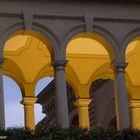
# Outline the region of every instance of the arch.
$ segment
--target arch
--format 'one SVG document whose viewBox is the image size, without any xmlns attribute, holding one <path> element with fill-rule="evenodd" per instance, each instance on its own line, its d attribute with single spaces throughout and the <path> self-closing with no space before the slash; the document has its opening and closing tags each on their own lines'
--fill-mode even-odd
<svg viewBox="0 0 140 140">
<path fill-rule="evenodd" d="M 14 74 L 8 71 L 5 71 L 4 74 L 5 75 L 9 77 L 15 81 L 20 88 L 22 93 L 22 96 L 24 96 L 23 93 L 24 87 L 21 79 L 17 78 L 18 77 Z"/>
<path fill-rule="evenodd" d="M 76 73 L 70 64 L 67 64 L 66 71 L 65 73 L 66 79 L 70 84 L 74 91 L 76 97 L 77 96 L 78 97 L 77 91 L 78 87 L 78 83 L 80 83 L 79 79 Z"/>
<path fill-rule="evenodd" d="M 140 28 L 135 28 L 137 29 L 133 30 L 126 35 L 123 41 L 122 45 L 122 49 L 121 51 L 124 61 L 127 61 L 128 63 L 127 70 L 126 68 L 127 72 L 126 74 L 127 74 L 129 78 L 128 81 L 129 82 L 131 86 L 137 85 L 137 87 L 140 83 L 139 79 L 138 81 L 139 74 L 138 76 L 139 72 L 138 71 L 140 66 L 139 63 L 139 57 L 140 51 L 139 47 L 140 41 Z M 128 53 L 127 54 L 127 50 L 129 50 L 129 47 L 131 51 Z M 134 69 L 135 65 L 137 68 L 138 69 Z"/>
<path fill-rule="evenodd" d="M 4 75 L 6 75 L 13 79 L 15 82 L 16 80 L 16 83 L 20 86 L 21 90 L 22 92 L 24 88 L 23 89 L 24 85 L 23 87 L 24 78 L 23 73 L 16 63 L 13 63 L 15 62 L 10 59 L 6 58 L 6 60 L 4 64 L 3 69 Z M 14 67 L 15 72 L 10 70 L 9 69 L 9 68 L 5 66 L 6 64 L 6 62 L 10 64 L 7 65 Z M 19 76 L 16 75 L 18 72 Z"/>
<path fill-rule="evenodd" d="M 89 87 L 90 86 L 94 80 L 98 79 L 102 79 L 100 78 L 105 79 L 112 79 L 113 81 L 113 70 L 112 73 L 108 72 L 102 71 L 103 69 L 110 68 L 111 70 L 110 63 L 104 63 L 106 64 L 101 65 L 92 75 L 88 82 Z"/>
<path fill-rule="evenodd" d="M 133 41 L 138 40 L 140 39 L 140 28 L 137 28 L 133 30 L 126 34 L 122 42 L 121 47 L 122 45 L 121 52 L 122 59 L 125 63 L 125 58 L 126 50 L 128 46 L 129 43 Z"/>
<path fill-rule="evenodd" d="M 109 32 L 103 28 L 94 25 L 93 27 L 93 31 L 91 32 L 85 32 L 85 28 L 84 24 L 81 24 L 74 26 L 70 29 L 66 31 L 67 32 L 63 35 L 63 39 L 62 43 L 63 42 L 61 46 L 63 47 L 62 50 L 64 55 L 65 55 L 66 49 L 68 45 L 67 45 L 70 41 L 74 37 L 81 33 L 91 33 L 93 35 L 93 39 L 97 41 L 103 45 L 105 47 L 109 54 L 112 61 L 118 61 L 119 59 L 118 55 L 119 53 L 118 48 L 118 44 L 114 36 Z M 106 44 L 108 45 L 105 45 Z"/>
<path fill-rule="evenodd" d="M 6 28 L 2 31 L 0 43 L 1 43 L 0 46 L 0 52 L 1 52 L 0 56 L 3 57 L 3 49 L 4 45 L 8 38 L 9 38 L 15 35 L 20 34 L 32 35 L 38 38 L 43 42 L 46 44 L 46 41 L 48 41 L 48 39 L 51 45 L 49 46 L 51 46 L 50 51 L 52 51 L 52 56 L 53 54 L 52 58 L 55 59 L 55 57 L 57 57 L 59 42 L 58 38 L 57 37 L 50 29 L 43 25 L 36 22 L 33 22 L 32 29 L 28 30 L 25 30 L 24 23 L 23 21 L 18 21 L 16 22 L 11 24 L 6 27 L 8 28 Z"/>
<path fill-rule="evenodd" d="M 79 96 L 76 94 L 77 92 L 76 93 L 77 89 L 77 84 L 75 80 L 73 79 L 72 75 L 71 75 L 68 73 L 66 73 L 65 77 L 66 75 L 66 81 L 70 84 L 73 89 L 75 94 L 77 95 L 75 96 Z M 51 77 L 53 73 L 54 72 L 51 71 L 47 72 L 43 74 L 38 78 L 36 78 L 35 82 L 37 85 L 38 81 L 39 81 L 44 78 L 51 75 Z"/>
<path fill-rule="evenodd" d="M 102 44 L 106 49 L 107 50 L 110 57 L 112 61 L 118 62 L 119 60 L 119 53 L 118 46 L 119 44 L 115 37 L 110 32 L 103 28 L 99 26 L 95 25 L 93 27 L 93 32 L 97 33 L 97 34 L 101 35 L 101 38 L 102 36 L 104 40 L 108 42 L 109 46 L 104 46 L 104 44 Z M 99 42 L 101 43 L 100 40 Z"/>
<path fill-rule="evenodd" d="M 126 70 L 125 74 L 127 82 L 126 85 L 128 82 L 129 85 L 133 85 L 132 82 L 132 81 L 128 72 Z"/>
<path fill-rule="evenodd" d="M 40 79 L 40 81 L 39 79 L 35 85 L 35 93 L 36 97 L 45 87 L 46 88 L 47 85 L 53 81 L 53 78 L 49 77 L 44 77 Z M 45 85 L 44 83 L 43 85 L 42 84 L 43 81 L 43 84 L 44 82 L 45 80 Z M 40 90 L 40 86 L 41 84 L 42 86 L 41 85 L 42 90 L 41 88 Z M 39 93 L 37 93 L 37 89 L 39 92 Z"/>
<path fill-rule="evenodd" d="M 43 66 L 40 70 L 36 76 L 34 81 L 36 85 L 38 81 L 45 77 L 52 76 L 53 76 L 53 68 L 52 70 L 50 69 L 49 68 L 47 72 L 47 67 L 51 66 L 48 64 L 47 64 Z"/>
<path fill-rule="evenodd" d="M 110 71 L 111 72 L 104 71 L 106 72 L 102 72 L 103 69 L 108 67 L 108 68 L 112 69 L 111 68 L 109 63 L 106 63 L 102 65 L 94 72 L 89 80 L 88 84 L 89 86 L 89 88 L 93 81 L 94 81 L 98 79 L 107 79 L 114 80 L 113 70 L 112 72 Z M 131 91 L 130 85 L 132 85 L 131 79 L 127 71 L 125 72 L 126 82 L 126 87 L 128 95 L 132 92 Z"/>
<path fill-rule="evenodd" d="M 68 70 L 69 71 L 66 70 L 66 75 L 65 73 L 66 79 L 70 85 L 71 85 L 76 95 L 77 96 L 79 95 L 76 94 L 77 92 L 77 86 L 79 82 L 78 76 L 76 74 L 72 67 L 71 67 L 68 63 L 66 67 Z M 49 65 L 50 64 L 48 64 L 44 66 L 36 76 L 35 80 L 35 84 L 37 84 L 37 82 L 43 78 L 47 77 L 48 76 L 53 76 L 54 72 L 53 74 L 53 69 L 51 70 L 50 68 L 47 72 L 46 69 Z"/>
</svg>

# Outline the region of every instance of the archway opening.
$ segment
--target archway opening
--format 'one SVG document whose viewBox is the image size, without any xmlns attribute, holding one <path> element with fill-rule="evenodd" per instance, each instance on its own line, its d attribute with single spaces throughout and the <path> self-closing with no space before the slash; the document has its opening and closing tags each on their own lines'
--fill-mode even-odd
<svg viewBox="0 0 140 140">
<path fill-rule="evenodd" d="M 111 68 L 111 62 L 113 57 L 113 52 L 111 46 L 111 44 L 103 37 L 98 34 L 86 33 L 82 33 L 72 38 L 70 42 L 68 44 L 66 54 L 68 62 L 68 66 L 66 68 L 66 74 L 67 78 L 69 76 L 75 81 L 71 83 L 76 85 L 71 85 L 76 88 L 75 92 L 77 98 L 85 99 L 90 98 L 90 94 L 88 90 L 86 89 L 90 89 L 91 83 L 99 78 L 99 77 L 102 78 L 102 77 L 107 79 L 107 78 L 113 77 L 113 72 Z M 91 115 L 93 112 L 93 110 L 89 107 L 91 111 L 89 111 L 89 116 L 91 123 L 91 127 L 94 127 L 95 125 L 92 119 Z M 81 86 L 82 87 L 84 91 L 84 92 L 81 90 L 79 90 Z M 92 97 L 93 101 L 95 100 Z M 108 89 L 110 88 L 108 87 L 107 87 Z"/>
<path fill-rule="evenodd" d="M 69 74 L 72 79 L 74 79 L 74 80 L 77 85 L 80 84 L 90 85 L 94 78 L 94 81 L 98 75 L 94 75 L 95 71 L 101 67 L 104 64 L 108 63 L 109 65 L 107 69 L 108 69 L 109 72 L 111 68 L 110 64 L 112 63 L 107 50 L 105 49 L 110 47 L 108 46 L 102 46 L 105 45 L 109 45 L 107 40 L 105 44 L 105 39 L 102 40 L 100 35 L 95 36 L 97 35 L 90 33 L 82 33 L 72 38 L 67 47 L 66 56 L 68 61 L 68 65 L 66 68 L 66 75 Z M 104 73 L 105 73 L 105 69 L 101 69 L 103 70 L 100 73 L 101 76 L 103 72 Z M 75 95 L 78 96 L 80 95 Z M 111 55 L 113 55 L 112 53 Z"/>
<path fill-rule="evenodd" d="M 140 110 L 136 107 L 139 106 L 140 104 L 139 105 L 140 99 L 140 78 L 139 80 L 140 74 L 140 62 L 139 64 L 140 56 L 140 36 L 136 36 L 138 37 L 132 39 L 127 46 L 126 52 L 125 53 L 125 57 L 126 61 L 128 64 L 126 68 L 126 73 L 127 75 L 126 80 L 128 95 L 129 107 L 130 109 L 131 125 L 134 128 L 140 128 L 140 121 L 138 116 L 140 115 Z M 137 106 L 136 105 L 137 103 Z"/>
<path fill-rule="evenodd" d="M 24 114 L 23 107 L 20 103 L 20 102 L 22 99 L 22 95 L 21 90 L 18 84 L 11 78 L 7 76 L 3 76 L 4 93 L 4 98 L 5 104 L 4 102 L 5 108 L 5 114 L 6 128 L 11 127 L 23 127 L 24 125 Z M 14 118 L 19 118 L 17 119 Z"/>
<path fill-rule="evenodd" d="M 5 59 L 3 69 L 3 73 L 12 77 L 17 80 L 21 87 L 22 92 L 23 94 L 22 99 L 27 98 L 25 99 L 32 100 L 35 96 L 35 92 L 40 90 L 41 88 L 40 83 L 36 90 L 35 88 L 36 82 L 43 77 L 49 73 L 51 77 L 53 74 L 53 69 L 50 65 L 53 58 L 53 50 L 51 44 L 47 38 L 46 38 L 39 33 L 32 31 L 25 32 L 27 31 L 24 32 L 18 32 L 12 35 L 5 44 L 4 49 L 4 57 Z M 40 111 L 39 110 L 36 105 L 35 108 L 35 112 L 36 112 Z M 38 116 L 36 121 L 38 122 L 39 117 L 40 113 L 35 113 L 39 115 Z M 32 123 L 28 124 L 33 128 L 33 123 L 31 124 Z"/>
<path fill-rule="evenodd" d="M 82 32 L 84 33 L 80 33 L 72 37 L 69 41 L 67 47 L 66 45 L 67 52 L 72 53 L 74 53 L 77 49 L 80 54 L 83 54 L 83 52 L 86 54 L 91 54 L 104 55 L 108 55 L 110 58 L 112 62 L 116 57 L 117 53 L 118 52 L 114 52 L 116 51 L 114 47 L 113 49 L 112 43 L 103 36 L 97 33 L 91 32 L 93 33 L 89 32 L 86 32 L 88 33 Z M 73 48 L 68 46 L 78 46 L 76 47 L 75 47 L 75 51 L 73 51 Z M 78 48 L 80 47 L 81 49 Z"/>
<path fill-rule="evenodd" d="M 134 93 L 130 93 L 131 98 L 133 99 L 138 98 L 137 96 L 136 98 L 137 94 L 139 97 L 140 98 L 139 94 L 138 93 L 138 91 L 135 91 L 135 87 L 136 88 L 138 89 L 140 85 L 140 78 L 139 80 L 140 74 L 139 72 L 140 68 L 140 62 L 139 64 L 140 56 L 140 46 L 139 48 L 140 43 L 140 39 L 138 36 L 137 38 L 133 40 L 128 44 L 125 55 L 126 61 L 128 64 L 126 68 L 126 70 L 127 78 L 126 76 L 127 83 L 129 86 L 129 91 Z"/>
<path fill-rule="evenodd" d="M 42 99 L 44 98 L 40 97 L 43 95 L 41 94 L 47 94 L 46 87 L 52 82 L 54 78 L 52 77 L 46 77 L 41 79 L 37 82 L 35 90 L 35 94 L 37 98 L 37 103 L 39 103 L 35 105 L 35 121 L 36 125 L 38 125 L 46 122 L 46 113 L 43 109 L 43 107 L 47 101 L 47 98 Z"/>
<path fill-rule="evenodd" d="M 116 119 L 113 118 L 116 118 L 115 105 L 114 88 L 114 81 L 109 79 L 98 79 L 94 81 L 93 81 L 91 85 L 89 93 L 90 93 L 90 98 L 93 99 L 89 106 L 89 110 L 90 126 L 92 128 L 99 127 L 106 128 L 110 127 L 114 128 L 118 128 L 117 127 Z"/>
<path fill-rule="evenodd" d="M 24 46 L 25 42 L 26 44 L 28 40 L 26 40 L 30 37 L 32 37 L 38 40 L 39 40 L 41 46 L 47 48 L 47 52 L 48 50 L 49 54 L 53 54 L 51 56 L 53 59 L 54 55 L 53 57 L 54 53 L 54 47 L 51 45 L 53 45 L 51 41 L 49 40 L 47 36 L 46 36 L 40 32 L 39 32 L 32 30 L 21 30 L 17 31 L 11 34 L 6 36 L 6 38 L 4 38 L 2 42 L 4 47 L 4 51 L 7 45 L 7 47 L 9 51 L 10 46 L 9 48 L 8 45 L 9 47 L 9 43 L 11 47 L 11 44 L 12 44 L 16 47 L 12 47 L 11 48 L 12 50 L 20 48 L 22 46 Z M 16 43 L 15 41 L 16 39 Z"/>
<path fill-rule="evenodd" d="M 37 101 L 38 105 L 39 103 L 42 107 L 42 113 L 44 114 L 42 119 L 41 120 L 38 124 L 38 125 L 43 124 L 48 125 L 52 125 L 56 124 L 56 116 L 55 99 L 55 91 L 54 82 L 53 78 L 49 78 L 51 77 L 47 78 L 44 78 L 37 83 L 41 84 L 37 86 L 39 87 L 43 87 L 43 88 L 39 93 L 37 96 L 38 100 Z M 76 125 L 77 126 L 76 124 L 78 124 L 78 121 L 73 121 L 73 120 L 78 114 L 77 115 L 77 110 L 74 105 L 75 100 L 75 98 L 76 100 L 74 91 L 71 86 L 67 81 L 66 88 L 67 86 L 67 92 L 68 108 L 70 122 L 70 126 Z M 45 85 L 48 81 L 48 85 L 42 86 L 43 82 L 45 82 Z M 36 90 L 37 92 L 37 87 Z"/>
</svg>

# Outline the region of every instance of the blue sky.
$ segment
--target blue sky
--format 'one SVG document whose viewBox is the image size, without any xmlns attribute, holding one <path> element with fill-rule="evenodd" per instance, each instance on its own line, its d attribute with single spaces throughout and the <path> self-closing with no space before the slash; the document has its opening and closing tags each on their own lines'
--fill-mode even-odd
<svg viewBox="0 0 140 140">
<path fill-rule="evenodd" d="M 20 127 L 24 126 L 24 114 L 23 105 L 20 104 L 20 102 L 22 99 L 21 92 L 19 87 L 16 83 L 15 81 L 8 77 L 7 76 L 3 76 L 4 92 L 5 108 L 5 112 L 6 128 L 9 127 L 13 127 L 17 126 Z M 53 79 L 49 77 L 48 77 L 40 80 L 37 84 L 35 92 L 36 92 L 36 96 L 46 85 L 47 87 L 48 83 Z M 41 112 L 42 110 L 41 106 L 37 104 L 35 106 L 35 119 L 36 123 L 40 121 L 45 115 Z"/>
</svg>

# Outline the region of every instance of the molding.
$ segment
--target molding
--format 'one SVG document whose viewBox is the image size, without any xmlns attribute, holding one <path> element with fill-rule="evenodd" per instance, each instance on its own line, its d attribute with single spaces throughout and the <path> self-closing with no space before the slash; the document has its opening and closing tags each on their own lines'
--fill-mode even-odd
<svg viewBox="0 0 140 140">
<path fill-rule="evenodd" d="M 78 98 L 75 103 L 75 104 L 78 108 L 83 107 L 87 107 L 87 109 L 90 103 L 91 103 L 92 99 L 86 98 Z"/>
<path fill-rule="evenodd" d="M 37 99 L 36 97 L 23 97 L 22 101 L 20 103 L 24 105 L 25 106 L 32 106 L 36 103 Z"/>
<path fill-rule="evenodd" d="M 140 28 L 136 28 L 127 33 L 123 39 L 121 46 L 122 46 L 122 50 L 121 50 L 123 55 L 127 54 L 126 53 L 126 50 L 129 45 L 128 44 L 132 41 L 136 39 L 138 39 L 136 38 L 140 36 Z"/>
<path fill-rule="evenodd" d="M 48 48 L 48 47 L 52 47 L 48 44 L 47 45 L 40 41 L 38 45 L 37 44 L 37 49 L 42 52 L 43 56 L 46 57 L 50 58 L 51 60 L 51 55 Z M 48 50 L 48 53 L 45 52 L 47 52 Z M 44 48 L 44 46 L 45 46 L 45 47 Z"/>
<path fill-rule="evenodd" d="M 134 109 L 132 108 L 136 109 L 134 108 L 140 108 L 140 100 L 136 99 L 138 100 L 130 100 L 129 104 L 130 108 Z"/>
<path fill-rule="evenodd" d="M 67 53 L 67 58 L 76 58 L 83 59 L 81 58 L 86 59 L 86 58 L 88 59 L 92 58 L 90 59 L 105 59 L 110 60 L 109 55 L 108 57 L 108 53 L 107 55 L 97 54 L 80 54 L 76 53 L 78 54 L 74 53 L 76 54 L 71 53 Z"/>
<path fill-rule="evenodd" d="M 68 61 L 66 60 L 55 60 L 53 64 L 54 66 L 54 68 L 63 67 L 65 67 Z"/>
<path fill-rule="evenodd" d="M 122 18 L 116 18 L 102 17 L 94 17 L 94 21 L 97 22 L 106 22 L 117 23 L 115 22 L 120 23 L 140 23 L 140 19 L 136 18 L 137 19 L 124 18 L 126 17 Z"/>
<path fill-rule="evenodd" d="M 112 63 L 113 70 L 117 73 L 119 73 L 123 72 L 124 74 L 125 70 L 126 66 L 127 68 L 128 63 Z"/>
<path fill-rule="evenodd" d="M 4 51 L 4 53 L 7 57 L 7 55 L 13 56 L 17 56 L 21 55 L 24 51 L 29 49 L 30 47 L 30 45 L 32 41 L 32 37 L 28 37 L 24 46 L 20 47 L 18 50 L 14 51 Z"/>
</svg>

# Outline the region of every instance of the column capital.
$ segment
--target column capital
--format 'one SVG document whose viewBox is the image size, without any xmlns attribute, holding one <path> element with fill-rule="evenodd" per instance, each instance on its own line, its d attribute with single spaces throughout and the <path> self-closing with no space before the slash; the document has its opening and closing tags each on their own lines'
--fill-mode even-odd
<svg viewBox="0 0 140 140">
<path fill-rule="evenodd" d="M 76 106 L 79 107 L 88 107 L 90 103 L 92 100 L 93 99 L 87 98 L 78 98 L 75 103 Z"/>
<path fill-rule="evenodd" d="M 22 101 L 20 103 L 26 106 L 31 106 L 35 104 L 37 100 L 37 98 L 35 97 L 23 97 Z"/>
<path fill-rule="evenodd" d="M 120 73 L 123 72 L 124 74 L 125 70 L 126 66 L 127 68 L 128 63 L 112 63 L 112 67 L 113 69 L 116 73 Z"/>
<path fill-rule="evenodd" d="M 134 100 L 130 100 L 129 104 L 130 108 L 140 108 L 140 100 L 136 99 L 132 99 Z"/>
<path fill-rule="evenodd" d="M 53 64 L 54 66 L 55 67 L 59 67 L 60 66 L 65 67 L 68 61 L 69 60 L 54 60 Z"/>
</svg>

